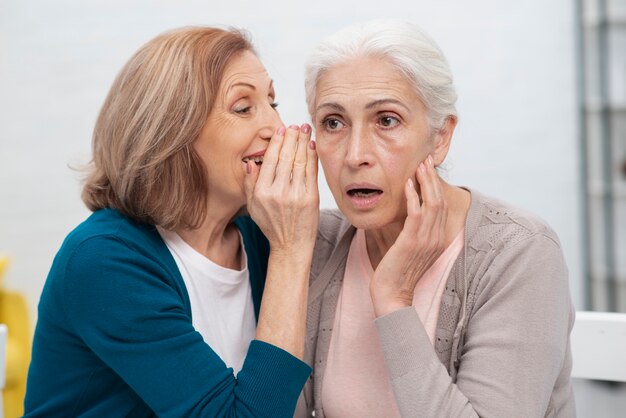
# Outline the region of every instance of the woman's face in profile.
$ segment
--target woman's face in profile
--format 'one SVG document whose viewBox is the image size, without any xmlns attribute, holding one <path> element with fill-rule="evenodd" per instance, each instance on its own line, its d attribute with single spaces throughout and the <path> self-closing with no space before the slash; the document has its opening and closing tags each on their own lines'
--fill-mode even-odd
<svg viewBox="0 0 626 418">
<path fill-rule="evenodd" d="M 205 165 L 208 177 L 209 199 L 222 204 L 232 203 L 240 207 L 246 203 L 244 189 L 245 167 L 244 161 L 250 159 L 260 164 L 264 153 L 268 146 L 269 140 L 282 123 L 275 107 L 275 94 L 272 81 L 263 65 L 252 52 L 247 51 L 232 59 L 226 68 L 216 97 L 215 104 L 194 146 Z"/>
<path fill-rule="evenodd" d="M 339 208 L 357 228 L 376 229 L 396 221 L 403 222 L 406 215 L 406 199 L 404 193 L 404 186 L 408 178 L 415 180 L 416 167 L 435 149 L 427 121 L 426 108 L 415 91 L 413 84 L 395 67 L 384 59 L 371 57 L 355 59 L 334 67 L 322 74 L 316 86 L 316 99 L 313 118 L 315 123 L 317 150 L 327 181 Z"/>
</svg>

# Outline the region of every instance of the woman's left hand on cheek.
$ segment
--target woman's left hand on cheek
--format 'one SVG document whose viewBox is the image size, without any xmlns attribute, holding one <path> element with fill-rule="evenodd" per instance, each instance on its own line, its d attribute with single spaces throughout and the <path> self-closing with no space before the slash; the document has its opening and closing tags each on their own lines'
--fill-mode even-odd
<svg viewBox="0 0 626 418">
<path fill-rule="evenodd" d="M 420 186 L 422 198 L 421 204 L 412 179 L 407 180 L 405 187 L 405 195 L 407 199 L 407 216 L 403 228 L 395 242 L 386 253 L 376 269 L 370 285 L 370 291 L 376 315 L 381 316 L 399 309 L 412 305 L 415 287 L 422 276 L 434 263 L 445 249 L 445 228 L 448 211 L 441 182 L 435 169 L 432 158 L 430 156 L 416 169 L 416 178 Z"/>
</svg>

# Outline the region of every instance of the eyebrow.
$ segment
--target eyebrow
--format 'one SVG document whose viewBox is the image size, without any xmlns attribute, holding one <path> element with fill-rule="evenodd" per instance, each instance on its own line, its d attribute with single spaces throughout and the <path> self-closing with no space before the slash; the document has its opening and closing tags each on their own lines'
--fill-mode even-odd
<svg viewBox="0 0 626 418">
<path fill-rule="evenodd" d="M 395 104 L 400 106 L 404 108 L 408 111 L 411 111 L 404 103 L 398 100 L 394 99 L 378 99 L 380 100 L 375 100 L 366 104 L 365 109 L 371 109 L 380 105 L 389 104 Z M 338 112 L 344 112 L 345 108 L 339 104 L 334 102 L 328 103 L 323 103 L 316 108 L 316 112 L 322 110 L 320 109 L 329 108 Z"/>
<path fill-rule="evenodd" d="M 246 82 L 237 82 L 228 87 L 228 91 L 229 91 L 236 87 L 248 87 L 256 91 L 256 86 Z M 270 91 L 273 90 L 273 80 L 270 80 L 269 86 L 268 90 L 269 89 Z"/>
<path fill-rule="evenodd" d="M 228 91 L 229 91 L 235 88 L 236 87 L 248 87 L 252 89 L 252 90 L 256 90 L 256 86 L 253 85 L 249 83 L 243 82 L 238 82 L 229 86 Z"/>
<path fill-rule="evenodd" d="M 366 109 L 370 109 L 376 107 L 380 105 L 389 104 L 395 104 L 400 106 L 404 108 L 408 111 L 410 111 L 410 109 L 402 102 L 396 99 L 378 99 L 380 100 L 376 100 L 369 103 L 365 106 Z"/>
<path fill-rule="evenodd" d="M 344 112 L 345 108 L 339 104 L 334 102 L 329 102 L 331 103 L 323 103 L 316 108 L 316 112 L 321 110 L 325 108 L 329 108 L 332 110 L 339 112 Z"/>
</svg>

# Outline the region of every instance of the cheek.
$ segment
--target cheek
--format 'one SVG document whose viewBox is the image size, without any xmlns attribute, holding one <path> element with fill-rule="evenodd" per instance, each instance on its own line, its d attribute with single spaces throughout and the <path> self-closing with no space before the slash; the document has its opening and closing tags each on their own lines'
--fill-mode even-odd
<svg viewBox="0 0 626 418">
<path fill-rule="evenodd" d="M 332 150 L 325 141 L 316 139 L 316 150 L 320 163 L 325 171 L 330 170 L 337 166 L 337 153 L 332 151 Z"/>
<path fill-rule="evenodd" d="M 402 189 L 405 181 L 409 178 L 412 178 L 415 182 L 415 174 L 419 161 L 419 157 L 415 155 L 411 150 L 406 149 L 402 150 L 397 150 L 380 154 L 380 163 L 384 170 L 388 179 L 392 185 L 400 185 Z"/>
<path fill-rule="evenodd" d="M 332 189 L 339 184 L 339 175 L 341 167 L 336 158 L 320 153 L 318 148 L 318 155 L 319 159 L 326 181 L 331 189 Z"/>
<path fill-rule="evenodd" d="M 327 184 L 334 195 L 341 189 L 340 179 L 341 165 L 341 160 L 336 153 L 331 152 L 327 147 L 317 145 L 316 148 L 325 179 Z"/>
</svg>

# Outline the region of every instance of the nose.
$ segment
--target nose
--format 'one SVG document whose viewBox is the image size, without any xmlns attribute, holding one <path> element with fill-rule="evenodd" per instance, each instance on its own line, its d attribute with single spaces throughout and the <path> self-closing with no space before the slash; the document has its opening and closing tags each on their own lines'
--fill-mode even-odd
<svg viewBox="0 0 626 418">
<path fill-rule="evenodd" d="M 260 115 L 260 123 L 259 136 L 263 139 L 269 141 L 278 128 L 284 125 L 276 109 L 272 107 L 268 104 L 263 110 Z"/>
<path fill-rule="evenodd" d="M 345 157 L 346 164 L 352 168 L 358 168 L 364 166 L 368 166 L 372 164 L 371 152 L 370 148 L 371 142 L 367 130 L 362 127 L 355 124 L 352 128 L 347 143 L 347 147 Z"/>
</svg>

